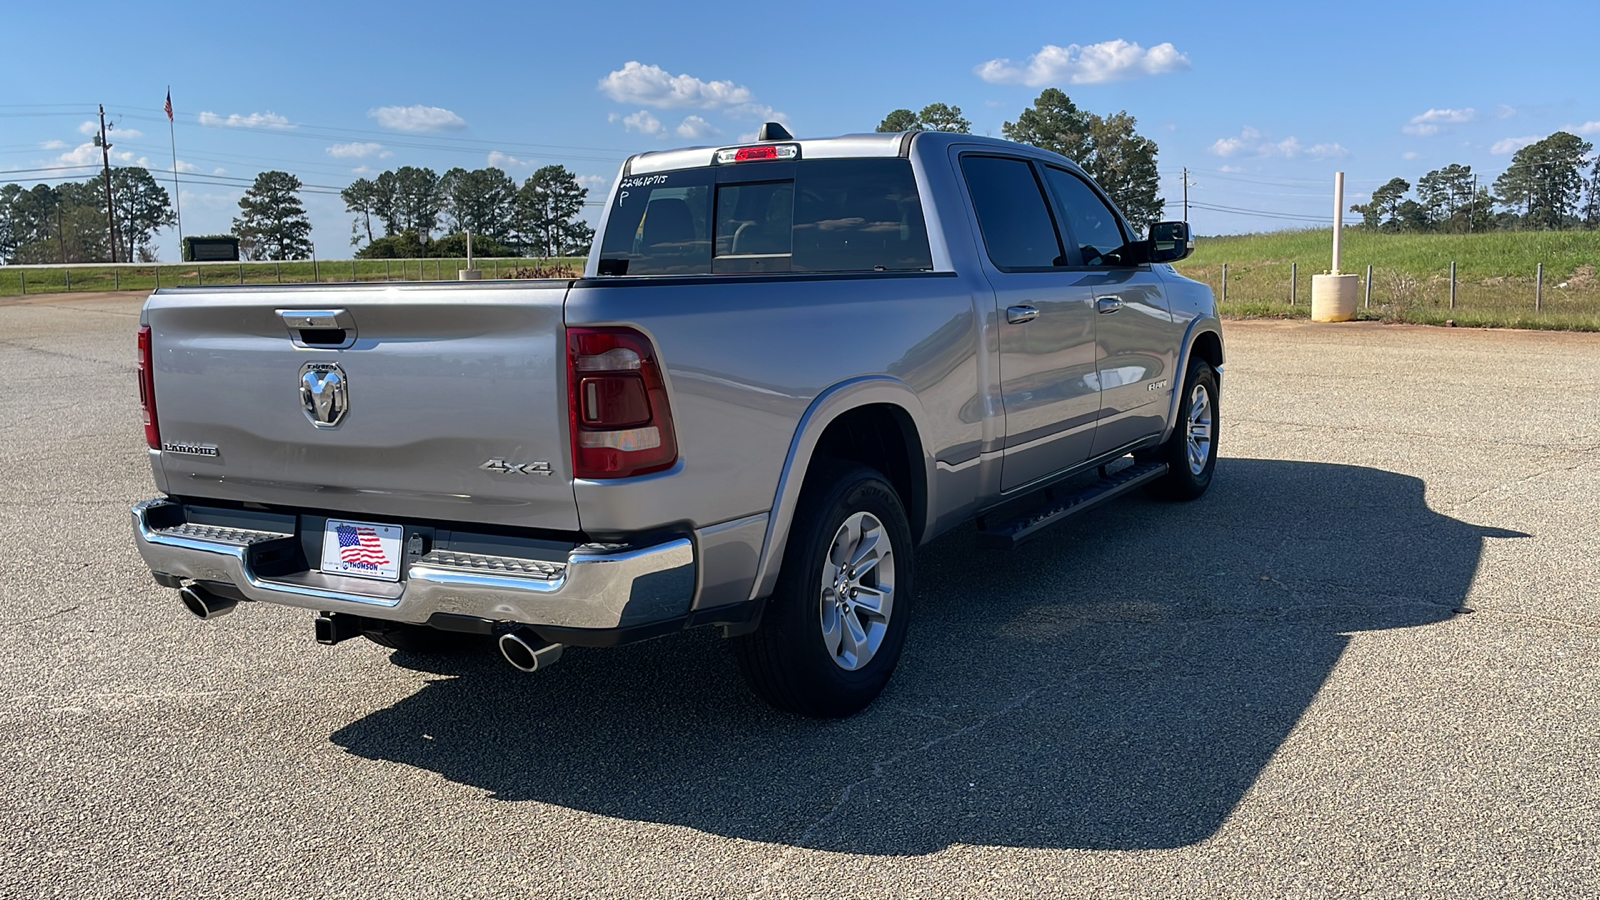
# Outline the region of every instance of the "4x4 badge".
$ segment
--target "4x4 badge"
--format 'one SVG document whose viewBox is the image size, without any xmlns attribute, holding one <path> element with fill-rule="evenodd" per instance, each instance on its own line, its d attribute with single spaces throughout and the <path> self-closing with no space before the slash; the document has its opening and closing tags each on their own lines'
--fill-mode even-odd
<svg viewBox="0 0 1600 900">
<path fill-rule="evenodd" d="M 537 461 L 529 463 L 511 463 L 501 458 L 493 458 L 480 465 L 480 469 L 507 474 L 553 476 L 550 463 L 546 461 Z"/>
<path fill-rule="evenodd" d="M 303 409 L 313 425 L 319 428 L 330 428 L 338 425 L 347 413 L 349 404 L 346 375 L 337 363 L 312 363 L 304 364 L 300 371 L 299 386 Z"/>
</svg>

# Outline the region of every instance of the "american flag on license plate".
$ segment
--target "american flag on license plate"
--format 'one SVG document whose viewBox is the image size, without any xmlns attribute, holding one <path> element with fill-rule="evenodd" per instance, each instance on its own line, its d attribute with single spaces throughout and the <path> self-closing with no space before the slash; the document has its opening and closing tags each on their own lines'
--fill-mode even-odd
<svg viewBox="0 0 1600 900">
<path fill-rule="evenodd" d="M 339 525 L 336 530 L 340 551 L 341 560 L 348 564 L 375 568 L 388 565 L 389 561 L 383 552 L 380 540 L 373 528 L 363 526 Z"/>
</svg>

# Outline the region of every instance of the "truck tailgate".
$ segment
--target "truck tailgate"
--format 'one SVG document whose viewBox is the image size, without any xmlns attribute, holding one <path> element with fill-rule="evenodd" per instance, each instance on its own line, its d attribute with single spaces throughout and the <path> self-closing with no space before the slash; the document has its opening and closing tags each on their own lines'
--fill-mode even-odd
<svg viewBox="0 0 1600 900">
<path fill-rule="evenodd" d="M 170 494 L 346 512 L 354 516 L 397 517 L 578 530 L 578 522 L 570 472 L 562 315 L 567 281 L 517 284 L 325 287 L 162 291 L 149 298 L 145 313 L 153 343 L 155 402 L 163 449 L 159 462 Z M 297 329 L 311 313 L 338 314 L 343 329 Z M 344 384 L 345 412 L 328 407 L 331 372 Z M 303 397 L 306 373 L 318 391 Z"/>
</svg>

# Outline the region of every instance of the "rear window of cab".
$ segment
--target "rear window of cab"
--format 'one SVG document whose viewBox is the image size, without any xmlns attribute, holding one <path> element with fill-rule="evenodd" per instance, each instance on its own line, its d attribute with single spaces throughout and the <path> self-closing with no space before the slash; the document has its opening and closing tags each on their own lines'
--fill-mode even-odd
<svg viewBox="0 0 1600 900">
<path fill-rule="evenodd" d="M 793 272 L 801 273 L 902 272 L 932 269 L 927 231 L 909 160 L 896 158 L 775 161 L 700 168 L 623 178 L 606 220 L 599 275 L 691 275 Z"/>
</svg>

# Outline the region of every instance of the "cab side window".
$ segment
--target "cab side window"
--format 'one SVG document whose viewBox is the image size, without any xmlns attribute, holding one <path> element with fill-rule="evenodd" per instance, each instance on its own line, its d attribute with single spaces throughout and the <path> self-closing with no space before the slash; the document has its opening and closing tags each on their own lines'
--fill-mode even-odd
<svg viewBox="0 0 1600 900">
<path fill-rule="evenodd" d="M 1046 197 L 1031 164 L 1023 159 L 970 155 L 962 157 L 961 166 L 971 194 L 983 239 L 991 261 L 1002 271 L 1047 269 L 1067 264 Z"/>
<path fill-rule="evenodd" d="M 1057 211 L 1065 223 L 1064 232 L 1077 247 L 1083 266 L 1110 267 L 1128 265 L 1122 256 L 1123 250 L 1129 239 L 1123 229 L 1118 216 L 1083 179 L 1068 171 L 1053 167 L 1046 167 L 1046 178 L 1058 202 Z"/>
</svg>

